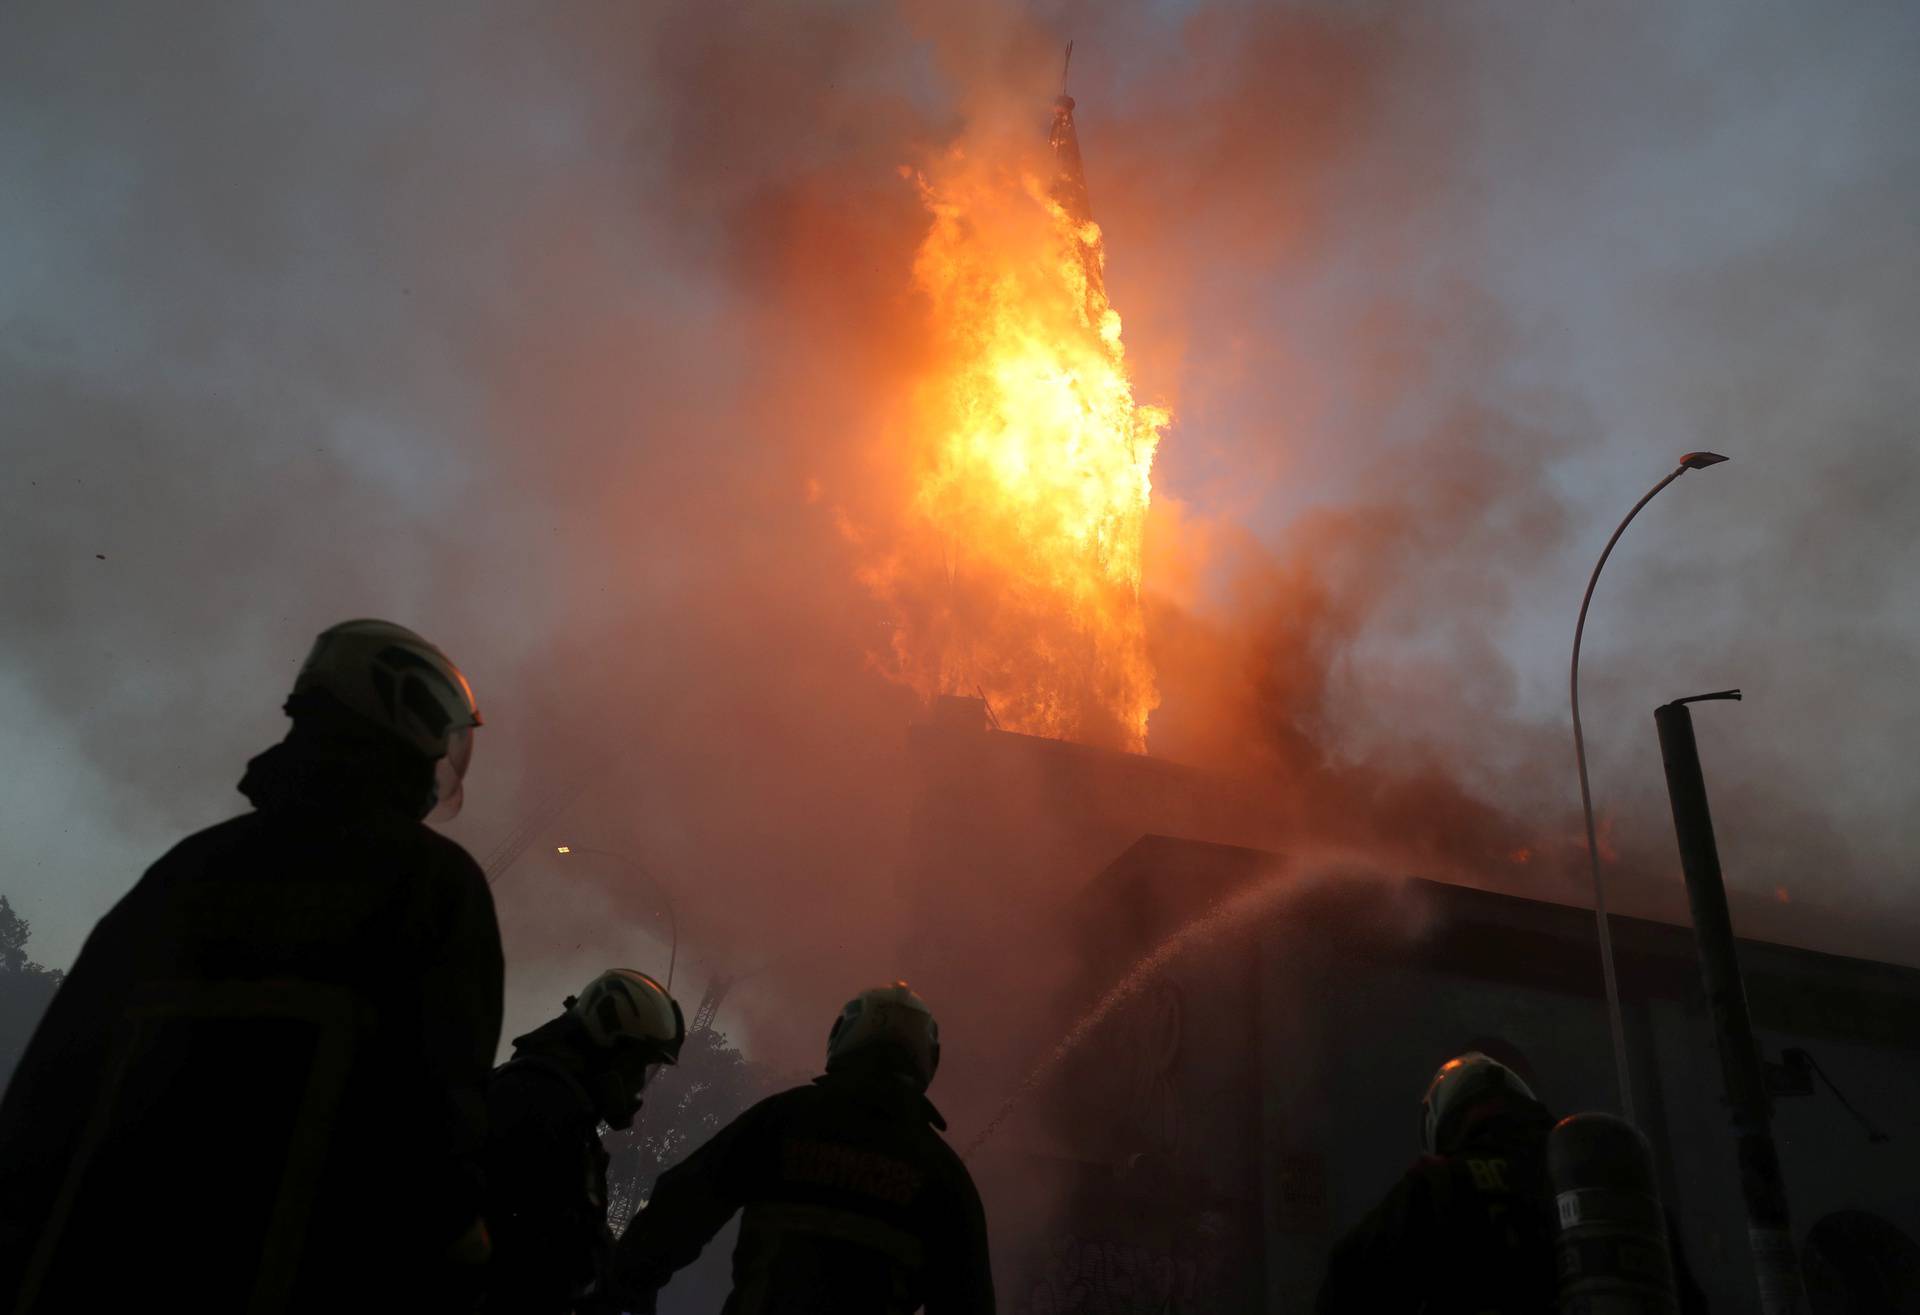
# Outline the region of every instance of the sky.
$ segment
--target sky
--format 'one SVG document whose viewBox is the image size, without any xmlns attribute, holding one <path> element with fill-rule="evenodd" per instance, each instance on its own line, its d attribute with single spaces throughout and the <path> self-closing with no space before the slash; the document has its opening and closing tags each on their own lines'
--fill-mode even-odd
<svg viewBox="0 0 1920 1315">
<path fill-rule="evenodd" d="M 1155 468 L 1145 587 L 1163 701 L 1148 731 L 1151 751 L 1243 773 L 1308 762 L 1444 780 L 1455 796 L 1563 855 L 1578 824 L 1564 674 L 1579 591 L 1612 525 L 1689 449 L 1733 457 L 1663 492 L 1624 539 L 1595 597 L 1582 684 L 1595 791 L 1621 859 L 1667 878 L 1674 863 L 1650 710 L 1671 697 L 1740 685 L 1748 698 L 1696 715 L 1732 885 L 1839 917 L 1823 948 L 1920 957 L 1913 744 L 1920 735 L 1920 444 L 1920 250 L 1911 233 L 1920 205 L 1920 12 L 1905 4 L 896 4 L 753 7 L 14 3 L 0 12 L 0 711 L 0 890 L 32 924 L 36 959 L 69 965 L 94 921 L 179 837 L 237 812 L 243 763 L 284 731 L 278 704 L 313 634 L 346 615 L 389 616 L 442 643 L 470 674 L 487 718 L 455 836 L 483 859 L 532 822 L 527 850 L 496 885 L 509 955 L 509 1026 L 534 1023 L 611 956 L 663 953 L 659 889 L 671 891 L 687 975 L 766 968 L 755 989 L 824 1016 L 858 973 L 888 978 L 905 729 L 917 705 L 873 669 L 879 618 L 839 522 L 885 507 L 889 408 L 919 349 L 909 266 L 927 219 L 903 175 L 941 151 L 1043 132 L 1068 37 L 1081 141 L 1138 397 L 1175 412 Z M 553 855 L 562 841 L 622 856 Z"/>
</svg>

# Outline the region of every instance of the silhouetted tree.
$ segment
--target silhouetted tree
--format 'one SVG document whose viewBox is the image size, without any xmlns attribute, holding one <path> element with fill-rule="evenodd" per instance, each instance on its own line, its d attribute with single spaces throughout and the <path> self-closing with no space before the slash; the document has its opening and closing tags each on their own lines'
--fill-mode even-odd
<svg viewBox="0 0 1920 1315">
<path fill-rule="evenodd" d="M 657 1177 L 704 1142 L 739 1113 L 787 1084 L 767 1066 L 750 1060 L 730 1044 L 725 1034 L 709 1030 L 688 1037 L 679 1064 L 662 1069 L 648 1088 L 643 1110 L 630 1131 L 608 1134 L 604 1143 L 613 1158 L 609 1167 L 609 1221 L 620 1232 L 649 1195 Z"/>
<path fill-rule="evenodd" d="M 6 896 L 0 894 L 0 972 L 13 973 L 24 971 L 28 963 L 25 949 L 30 933 L 30 924 L 14 910 Z"/>
<path fill-rule="evenodd" d="M 65 975 L 61 971 L 48 969 L 30 959 L 26 949 L 31 930 L 30 923 L 15 911 L 6 896 L 0 894 L 0 1088 L 9 1079 L 34 1030 Z"/>
</svg>

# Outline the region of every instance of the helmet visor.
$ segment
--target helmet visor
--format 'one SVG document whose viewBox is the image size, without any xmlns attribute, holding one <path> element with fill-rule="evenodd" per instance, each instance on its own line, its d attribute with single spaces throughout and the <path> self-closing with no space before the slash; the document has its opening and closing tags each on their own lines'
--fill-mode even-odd
<svg viewBox="0 0 1920 1315">
<path fill-rule="evenodd" d="M 617 1088 L 626 1093 L 632 1109 L 636 1115 L 643 1103 L 643 1094 L 662 1066 L 661 1060 L 622 1055 L 615 1059 Z"/>
<path fill-rule="evenodd" d="M 642 1092 L 654 1081 L 663 1065 L 661 1061 L 655 1060 L 646 1063 L 639 1077 L 638 1082 L 633 1091 L 633 1097 L 637 1108 L 640 1102 Z"/>
<path fill-rule="evenodd" d="M 463 726 L 450 731 L 447 753 L 435 762 L 436 803 L 428 815 L 429 820 L 446 821 L 458 815 L 463 802 L 463 781 L 471 759 L 473 742 L 473 726 Z"/>
</svg>

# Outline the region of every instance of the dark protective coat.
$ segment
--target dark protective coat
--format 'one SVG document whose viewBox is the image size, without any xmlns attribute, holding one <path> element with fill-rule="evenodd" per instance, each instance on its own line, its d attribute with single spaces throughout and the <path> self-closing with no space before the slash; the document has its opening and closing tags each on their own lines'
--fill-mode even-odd
<svg viewBox="0 0 1920 1315">
<path fill-rule="evenodd" d="M 305 738 L 300 729 L 254 761 L 241 787 L 258 808 L 176 845 L 98 925 L 50 1007 L 0 1104 L 0 1310 L 36 1268 L 37 1310 L 434 1308 L 457 1300 L 448 1250 L 480 1214 L 484 1085 L 500 1029 L 503 968 L 495 913 L 482 872 L 458 845 L 421 824 L 419 766 L 367 745 Z"/>
<path fill-rule="evenodd" d="M 1556 1220 L 1545 1154 L 1554 1120 L 1544 1106 L 1512 1097 L 1489 1102 L 1472 1116 L 1448 1154 L 1421 1156 L 1380 1203 L 1334 1247 L 1316 1306 L 1316 1315 L 1558 1315 Z M 1691 1315 L 1706 1311 L 1705 1302 L 1673 1237 L 1669 1237 L 1681 1310 Z"/>
<path fill-rule="evenodd" d="M 907 1315 L 924 1304 L 927 1315 L 991 1315 L 994 1305 L 984 1217 L 978 1194 L 962 1162 L 936 1131 L 945 1124 L 924 1096 L 884 1069 L 837 1071 L 755 1105 L 659 1181 L 646 1209 L 638 1215 L 616 1248 L 615 1291 L 630 1311 L 652 1312 L 657 1289 L 693 1258 L 736 1211 L 743 1212 L 726 1315 L 784 1315 L 829 1311 L 839 1315 Z"/>
<path fill-rule="evenodd" d="M 488 1086 L 487 1217 L 495 1248 L 488 1267 L 486 1311 L 562 1315 L 601 1286 L 612 1243 L 607 1221 L 607 1170 L 609 1158 L 599 1138 L 599 1113 L 591 1096 L 566 1064 L 546 1054 L 521 1052 L 494 1072 Z"/>
<path fill-rule="evenodd" d="M 1450 1155 L 1420 1157 L 1379 1204 L 1334 1249 L 1315 1309 L 1324 1315 L 1556 1315 L 1555 1226 L 1544 1152 L 1553 1120 L 1543 1106 L 1516 1100 L 1468 1126 Z"/>
</svg>

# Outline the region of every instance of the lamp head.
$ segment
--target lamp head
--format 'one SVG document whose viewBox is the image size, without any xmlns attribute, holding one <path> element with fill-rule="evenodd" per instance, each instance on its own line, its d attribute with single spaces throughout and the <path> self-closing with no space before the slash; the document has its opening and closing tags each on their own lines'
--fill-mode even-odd
<svg viewBox="0 0 1920 1315">
<path fill-rule="evenodd" d="M 1688 469 L 1700 469 L 1729 460 L 1725 455 L 1705 451 L 1685 453 L 1679 460 L 1679 465 Z"/>
</svg>

